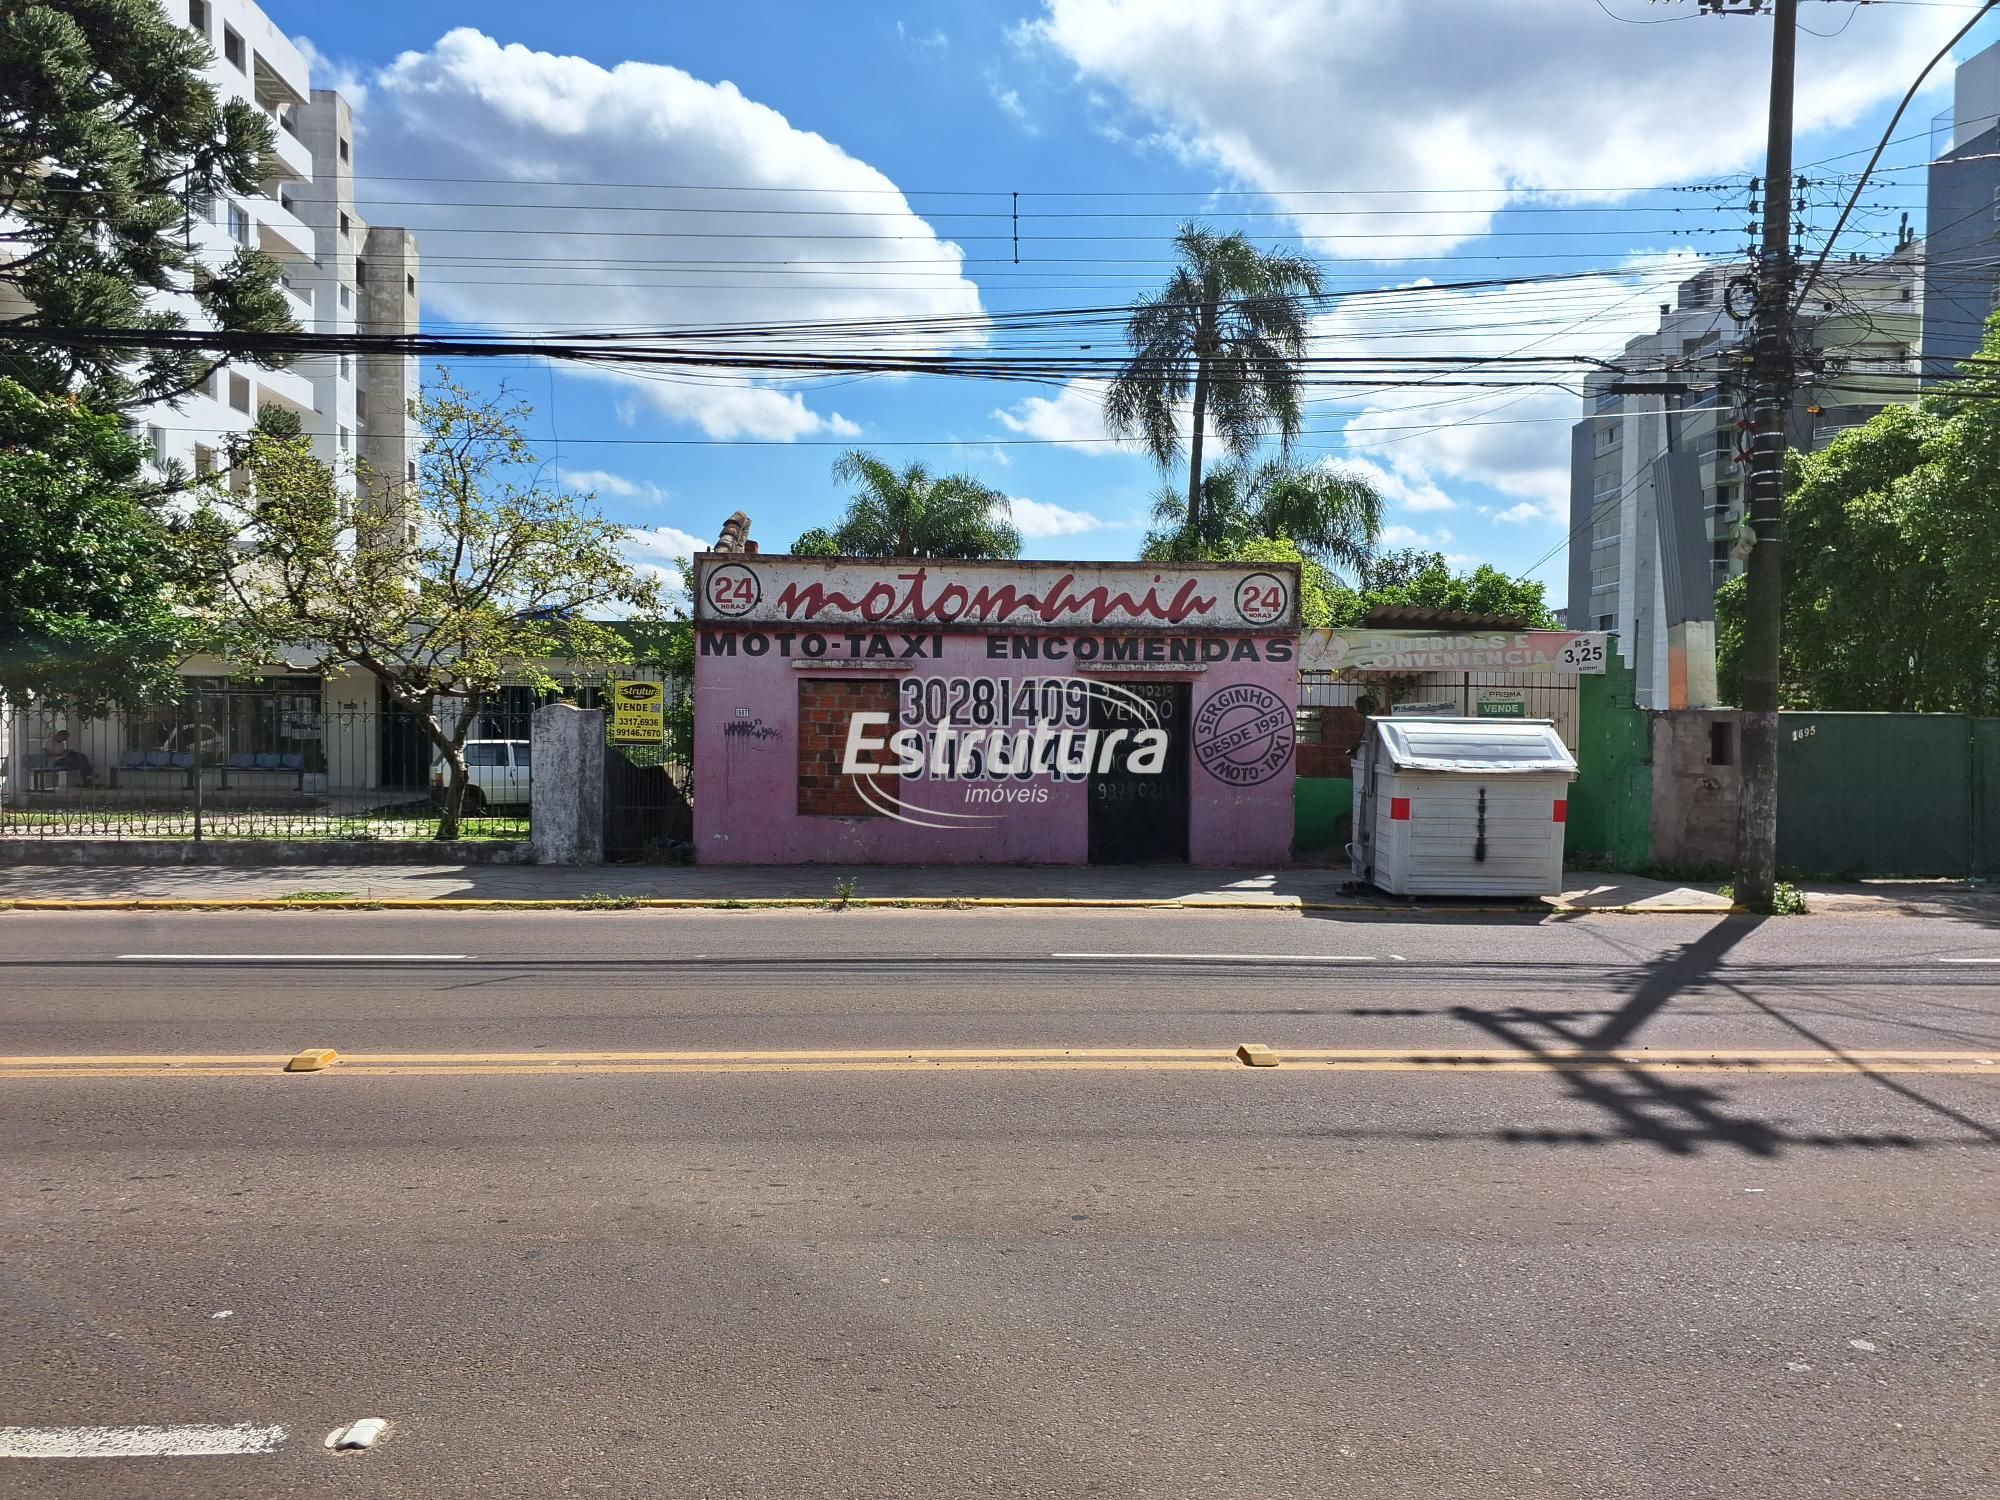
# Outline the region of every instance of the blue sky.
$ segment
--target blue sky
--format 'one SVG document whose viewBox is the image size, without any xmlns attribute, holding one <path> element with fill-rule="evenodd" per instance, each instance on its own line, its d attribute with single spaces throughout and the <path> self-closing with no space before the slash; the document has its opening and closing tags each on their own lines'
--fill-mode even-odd
<svg viewBox="0 0 2000 1500">
<path fill-rule="evenodd" d="M 1319 255 L 1343 292 L 1598 270 L 1617 275 L 1331 302 L 1319 325 L 1323 352 L 1608 354 L 1639 331 L 1694 259 L 1743 248 L 1748 174 L 1760 169 L 1769 20 L 1696 18 L 1692 0 L 1147 0 L 918 4 L 403 3 L 344 6 L 263 0 L 274 20 L 318 54 L 315 82 L 343 88 L 358 106 L 357 173 L 366 218 L 410 225 L 424 242 L 426 325 L 545 330 L 811 318 L 952 317 L 961 343 L 993 312 L 1122 304 L 1165 279 L 1172 229 L 1188 217 Z M 843 508 L 828 469 L 846 446 L 973 473 L 1013 497 L 1033 556 L 1131 557 L 1161 476 L 1145 458 L 1106 442 L 1093 388 L 882 378 L 779 386 L 613 378 L 534 363 L 490 362 L 460 376 L 512 383 L 533 406 L 541 448 L 636 532 L 635 555 L 660 564 L 741 508 L 773 550 Z M 1570 392 L 1443 389 L 1315 396 L 1300 457 L 1363 465 L 1390 498 L 1390 543 L 1414 542 L 1544 579 L 1562 601 Z M 1801 53 L 1799 158 L 1816 203 L 1834 200 L 1917 69 L 1970 12 L 1960 5 L 1808 3 Z M 1886 246 L 1902 211 L 1920 226 L 1927 123 L 1950 97 L 1943 67 L 1900 125 L 1889 176 L 1866 194 L 1852 249 Z M 1012 194 L 1020 193 L 1021 262 L 1013 264 Z"/>
</svg>

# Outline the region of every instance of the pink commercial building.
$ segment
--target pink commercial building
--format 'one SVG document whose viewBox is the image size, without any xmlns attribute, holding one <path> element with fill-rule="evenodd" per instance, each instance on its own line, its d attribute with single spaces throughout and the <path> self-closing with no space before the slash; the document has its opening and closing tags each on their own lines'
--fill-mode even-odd
<svg viewBox="0 0 2000 1500">
<path fill-rule="evenodd" d="M 696 558 L 694 811 L 697 860 L 706 863 L 1168 863 L 1270 866 L 1288 861 L 1292 842 L 1297 661 L 1297 567 L 1290 565 L 876 561 L 712 552 Z"/>
</svg>

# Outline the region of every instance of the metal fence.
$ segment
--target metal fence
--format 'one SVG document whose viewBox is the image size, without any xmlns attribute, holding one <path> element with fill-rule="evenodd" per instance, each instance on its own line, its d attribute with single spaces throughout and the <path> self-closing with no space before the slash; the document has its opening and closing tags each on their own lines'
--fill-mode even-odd
<svg viewBox="0 0 2000 1500">
<path fill-rule="evenodd" d="M 0 713 L 0 838 L 429 840 L 438 830 L 444 771 L 418 718 L 406 712 L 326 707 L 318 678 L 272 679 L 241 691 L 222 679 L 209 681 L 172 705 L 93 718 L 15 708 Z M 469 781 L 460 838 L 510 840 L 527 837 L 532 769 L 529 712 L 511 702 L 479 710 L 466 744 Z"/>
<path fill-rule="evenodd" d="M 1434 702 L 1454 713 L 1469 716 L 1518 717 L 1552 720 L 1565 744 L 1574 752 L 1578 743 L 1577 680 L 1575 676 L 1498 672 L 1431 672 L 1393 677 L 1375 673 L 1358 680 L 1331 672 L 1303 670 L 1299 673 L 1301 726 L 1305 732 L 1318 733 L 1317 724 L 1305 731 L 1306 721 L 1320 718 L 1319 709 L 1356 707 L 1363 695 L 1373 699 L 1374 712 L 1387 713 L 1393 704 Z"/>
</svg>

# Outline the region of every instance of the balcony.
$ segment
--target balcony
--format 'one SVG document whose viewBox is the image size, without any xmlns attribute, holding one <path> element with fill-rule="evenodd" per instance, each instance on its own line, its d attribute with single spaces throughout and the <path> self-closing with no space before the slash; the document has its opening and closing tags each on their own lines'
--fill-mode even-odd
<svg viewBox="0 0 2000 1500">
<path fill-rule="evenodd" d="M 313 260 L 316 248 L 314 233 L 274 198 L 264 198 L 255 204 L 260 249 L 283 260 Z"/>
<path fill-rule="evenodd" d="M 260 410 L 267 406 L 276 406 L 290 411 L 299 417 L 307 431 L 312 431 L 315 411 L 313 382 L 305 375 L 291 369 L 259 369 L 254 372 L 257 388 L 257 405 Z"/>
<path fill-rule="evenodd" d="M 313 163 L 311 151 L 289 126 L 281 123 L 274 112 L 266 110 L 274 125 L 273 148 L 263 163 L 265 175 L 287 181 L 310 182 L 313 177 Z"/>
<path fill-rule="evenodd" d="M 295 281 L 290 275 L 283 275 L 281 281 L 292 317 L 304 328 L 309 330 L 313 325 L 314 307 L 310 285 L 303 280 Z"/>
</svg>

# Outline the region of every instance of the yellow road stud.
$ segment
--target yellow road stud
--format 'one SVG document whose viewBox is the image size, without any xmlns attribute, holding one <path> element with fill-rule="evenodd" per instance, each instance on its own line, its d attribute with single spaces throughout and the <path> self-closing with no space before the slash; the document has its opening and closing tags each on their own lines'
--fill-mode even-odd
<svg viewBox="0 0 2000 1500">
<path fill-rule="evenodd" d="M 324 1070 L 338 1059 L 338 1053 L 332 1048 L 311 1048 L 299 1052 L 286 1063 L 284 1072 L 308 1072 Z"/>
<path fill-rule="evenodd" d="M 1246 1066 L 1255 1067 L 1274 1067 L 1279 1065 L 1279 1056 L 1276 1051 L 1267 1045 L 1251 1043 L 1240 1044 L 1233 1055 Z"/>
</svg>

